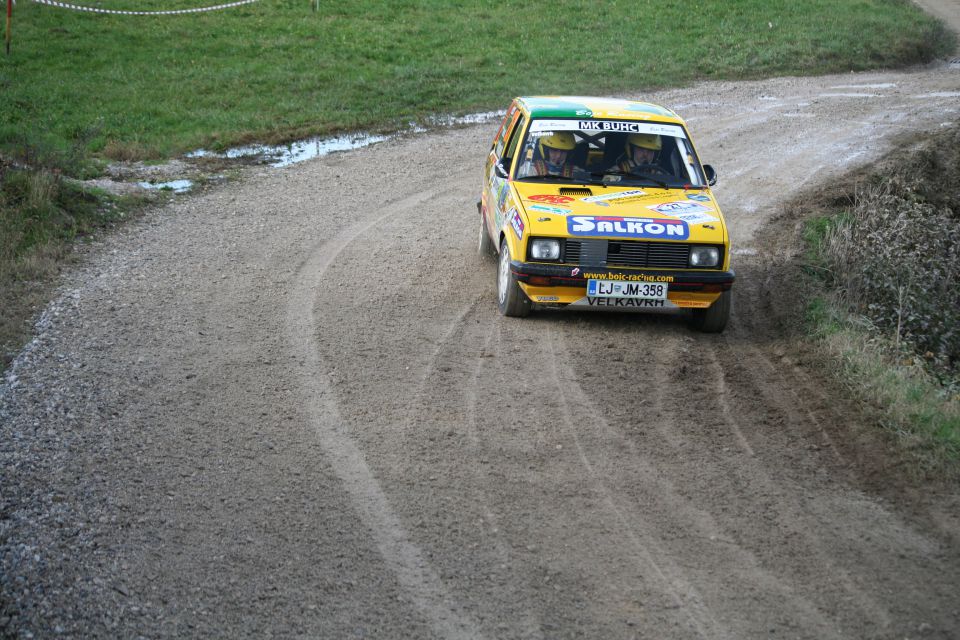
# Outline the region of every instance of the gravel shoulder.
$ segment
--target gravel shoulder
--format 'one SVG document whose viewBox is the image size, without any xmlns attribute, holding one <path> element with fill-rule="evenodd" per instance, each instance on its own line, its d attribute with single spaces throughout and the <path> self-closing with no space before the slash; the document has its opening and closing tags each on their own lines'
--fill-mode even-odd
<svg viewBox="0 0 960 640">
<path fill-rule="evenodd" d="M 730 223 L 738 272 L 732 325 L 722 337 L 691 334 L 677 317 L 540 312 L 524 320 L 501 318 L 495 309 L 495 266 L 474 253 L 481 161 L 497 125 L 492 123 L 404 138 L 282 169 L 249 168 L 240 182 L 177 200 L 92 247 L 38 322 L 36 338 L 14 362 L 0 388 L 0 630 L 11 637 L 744 638 L 952 638 L 960 626 L 960 493 L 953 487 L 928 487 L 903 475 L 885 442 L 784 336 L 782 257 L 758 240 L 761 232 L 794 231 L 779 215 L 787 201 L 877 158 L 916 134 L 960 121 L 960 66 L 947 64 L 907 71 L 700 85 L 643 96 L 686 117 L 702 158 L 719 169 L 718 198 Z"/>
</svg>

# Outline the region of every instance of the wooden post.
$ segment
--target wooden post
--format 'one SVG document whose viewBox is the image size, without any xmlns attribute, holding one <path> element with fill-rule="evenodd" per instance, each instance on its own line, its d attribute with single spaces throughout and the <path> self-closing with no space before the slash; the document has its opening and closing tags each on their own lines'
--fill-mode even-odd
<svg viewBox="0 0 960 640">
<path fill-rule="evenodd" d="M 5 37 L 6 47 L 6 54 L 9 55 L 10 51 L 11 35 L 11 31 L 12 9 L 13 0 L 7 0 L 6 29 Z"/>
</svg>

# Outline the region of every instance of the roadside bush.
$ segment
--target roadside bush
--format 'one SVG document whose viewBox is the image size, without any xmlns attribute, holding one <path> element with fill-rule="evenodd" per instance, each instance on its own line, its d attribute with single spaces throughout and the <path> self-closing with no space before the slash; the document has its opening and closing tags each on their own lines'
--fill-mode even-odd
<svg viewBox="0 0 960 640">
<path fill-rule="evenodd" d="M 849 310 L 867 317 L 879 330 L 912 347 L 940 373 L 955 379 L 960 371 L 960 188 L 960 130 L 954 128 L 924 149 L 908 154 L 894 165 L 887 166 L 857 194 L 852 210 L 832 219 L 823 233 L 820 250 L 829 281 Z"/>
</svg>

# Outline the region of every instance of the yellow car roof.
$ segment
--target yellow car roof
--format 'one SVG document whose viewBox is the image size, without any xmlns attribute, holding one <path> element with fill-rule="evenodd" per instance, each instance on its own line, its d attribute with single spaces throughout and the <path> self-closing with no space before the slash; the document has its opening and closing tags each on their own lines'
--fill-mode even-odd
<svg viewBox="0 0 960 640">
<path fill-rule="evenodd" d="M 570 96 L 528 96 L 516 98 L 517 104 L 532 118 L 568 118 L 591 119 L 612 118 L 632 120 L 652 120 L 682 124 L 682 119 L 673 111 L 651 103 L 609 98 Z"/>
</svg>

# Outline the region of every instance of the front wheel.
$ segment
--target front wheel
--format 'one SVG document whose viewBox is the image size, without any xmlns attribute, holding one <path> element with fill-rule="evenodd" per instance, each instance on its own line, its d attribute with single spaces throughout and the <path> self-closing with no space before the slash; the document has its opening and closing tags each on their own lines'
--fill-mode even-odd
<svg viewBox="0 0 960 640">
<path fill-rule="evenodd" d="M 728 322 L 731 310 L 732 291 L 728 290 L 721 293 L 720 297 L 709 307 L 705 309 L 697 309 L 693 310 L 690 322 L 691 328 L 704 333 L 721 333 L 725 328 Z"/>
<path fill-rule="evenodd" d="M 517 280 L 510 267 L 511 259 L 506 240 L 503 240 L 500 247 L 497 282 L 498 286 L 498 306 L 502 315 L 514 317 L 525 317 L 530 313 L 531 307 L 530 300 L 521 289 Z"/>
</svg>

